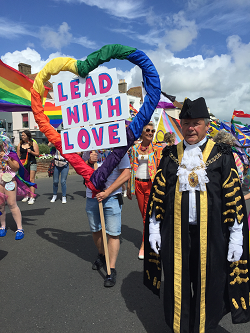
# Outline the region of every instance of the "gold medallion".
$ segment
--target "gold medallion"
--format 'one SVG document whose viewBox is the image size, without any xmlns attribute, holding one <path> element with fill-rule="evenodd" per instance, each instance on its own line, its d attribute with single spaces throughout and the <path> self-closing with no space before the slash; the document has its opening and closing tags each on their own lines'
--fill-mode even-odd
<svg viewBox="0 0 250 333">
<path fill-rule="evenodd" d="M 144 160 L 144 156 L 142 154 L 141 156 L 141 160 Z"/>
<path fill-rule="evenodd" d="M 188 177 L 188 180 L 191 187 L 196 187 L 198 183 L 198 178 L 197 174 L 193 171 L 191 172 L 190 173 Z"/>
</svg>

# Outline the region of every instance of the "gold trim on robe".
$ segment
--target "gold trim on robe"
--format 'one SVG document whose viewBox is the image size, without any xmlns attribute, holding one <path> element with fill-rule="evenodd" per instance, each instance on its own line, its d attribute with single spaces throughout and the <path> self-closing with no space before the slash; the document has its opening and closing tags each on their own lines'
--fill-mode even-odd
<svg viewBox="0 0 250 333">
<path fill-rule="evenodd" d="M 181 225 L 181 210 L 182 192 L 179 192 L 179 177 L 178 177 L 175 190 L 174 211 L 174 310 L 173 329 L 175 333 L 180 332 L 181 307 L 182 297 L 182 260 Z M 179 162 L 181 162 L 184 153 L 183 146 L 183 140 L 177 144 L 177 151 Z"/>
<path fill-rule="evenodd" d="M 173 329 L 175 333 L 180 332 L 181 311 L 182 293 L 182 257 L 181 224 L 181 210 L 182 192 L 179 192 L 179 177 L 178 177 L 175 190 L 174 211 L 174 308 Z M 204 192 L 200 191 L 200 240 L 201 262 L 201 287 L 200 310 L 200 333 L 204 333 L 205 331 L 206 308 L 205 307 L 206 273 L 207 251 L 207 191 Z M 203 161 L 206 162 L 215 144 L 215 143 L 209 139 L 203 152 Z M 181 163 L 184 152 L 183 145 L 183 140 L 177 146 L 177 151 L 179 163 Z"/>
</svg>

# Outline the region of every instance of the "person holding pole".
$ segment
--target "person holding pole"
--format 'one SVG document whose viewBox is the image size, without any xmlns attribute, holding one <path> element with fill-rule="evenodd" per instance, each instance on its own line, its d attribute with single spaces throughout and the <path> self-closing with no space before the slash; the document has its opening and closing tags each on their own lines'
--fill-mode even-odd
<svg viewBox="0 0 250 333">
<path fill-rule="evenodd" d="M 92 270 L 99 270 L 104 266 L 106 258 L 107 270 L 107 274 L 104 281 L 104 287 L 113 287 L 116 282 L 116 275 L 117 275 L 115 267 L 120 247 L 121 221 L 122 199 L 122 184 L 130 178 L 130 162 L 127 153 L 108 178 L 103 191 L 97 194 L 95 198 L 92 198 L 92 193 L 90 189 L 86 188 L 86 195 L 87 199 L 86 206 L 86 210 L 93 239 L 98 251 L 98 256 L 92 266 Z M 104 160 L 112 152 L 109 150 L 99 150 L 101 151 L 84 152 L 82 156 L 83 160 L 93 168 L 96 163 L 99 168 Z M 102 218 L 105 221 L 104 226 L 101 222 Z M 108 241 L 106 241 L 106 232 L 108 236 Z"/>
</svg>

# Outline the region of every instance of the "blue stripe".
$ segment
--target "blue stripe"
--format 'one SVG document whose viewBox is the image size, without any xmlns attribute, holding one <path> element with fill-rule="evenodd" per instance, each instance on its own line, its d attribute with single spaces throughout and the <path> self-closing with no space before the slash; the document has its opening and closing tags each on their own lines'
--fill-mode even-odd
<svg viewBox="0 0 250 333">
<path fill-rule="evenodd" d="M 152 62 L 144 52 L 137 49 L 136 51 L 127 56 L 127 60 L 128 60 L 141 68 L 143 77 L 144 86 L 147 93 L 144 99 L 144 102 L 137 115 L 133 119 L 129 127 L 132 130 L 136 140 L 141 134 L 144 126 L 148 124 L 157 105 L 160 99 L 161 91 L 161 86 L 159 76 L 156 69 Z"/>
</svg>

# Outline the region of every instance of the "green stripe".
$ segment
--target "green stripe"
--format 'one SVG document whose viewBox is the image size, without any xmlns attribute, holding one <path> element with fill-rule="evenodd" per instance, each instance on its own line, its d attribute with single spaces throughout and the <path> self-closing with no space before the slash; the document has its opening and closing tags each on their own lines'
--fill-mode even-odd
<svg viewBox="0 0 250 333">
<path fill-rule="evenodd" d="M 24 105 L 31 106 L 31 101 L 24 98 L 20 97 L 5 90 L 1 88 L 0 89 L 0 99 L 4 100 L 11 103 Z"/>
<path fill-rule="evenodd" d="M 90 71 L 91 71 L 98 67 L 99 65 L 109 61 L 112 59 L 118 59 L 123 60 L 127 58 L 127 56 L 136 51 L 136 48 L 132 48 L 127 46 L 125 46 L 118 44 L 109 44 L 111 45 L 106 45 L 99 50 L 94 52 L 89 55 L 85 61 L 77 60 L 77 64 L 78 74 L 82 77 L 86 77 Z"/>
<path fill-rule="evenodd" d="M 62 119 L 62 115 L 47 115 L 49 119 Z"/>
</svg>

